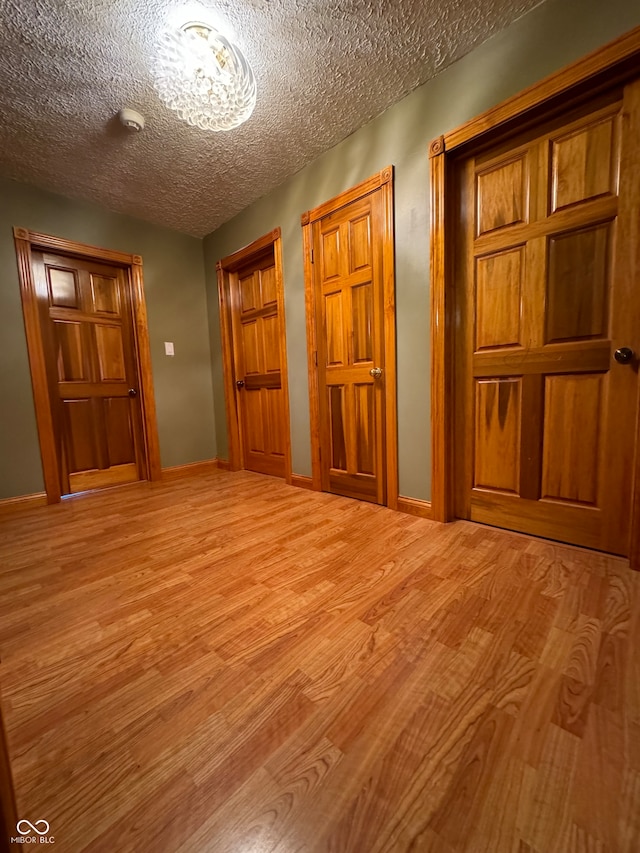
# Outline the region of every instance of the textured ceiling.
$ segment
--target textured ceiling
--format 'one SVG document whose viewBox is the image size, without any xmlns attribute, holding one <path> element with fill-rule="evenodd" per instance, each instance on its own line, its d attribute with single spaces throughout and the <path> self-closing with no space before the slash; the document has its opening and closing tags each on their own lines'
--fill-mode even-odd
<svg viewBox="0 0 640 853">
<path fill-rule="evenodd" d="M 538 4 L 540 0 L 305 0 L 210 0 L 204 3 L 182 3 L 171 0 L 0 0 L 0 174 L 198 236 L 208 233 L 482 41 Z M 258 90 L 258 106 L 246 125 L 226 133 L 204 132 L 186 125 L 158 100 L 149 72 L 160 31 L 172 21 L 178 24 L 200 18 L 233 35 L 254 68 Z M 123 105 L 142 111 L 148 125 L 142 134 L 130 134 L 113 117 Z"/>
</svg>

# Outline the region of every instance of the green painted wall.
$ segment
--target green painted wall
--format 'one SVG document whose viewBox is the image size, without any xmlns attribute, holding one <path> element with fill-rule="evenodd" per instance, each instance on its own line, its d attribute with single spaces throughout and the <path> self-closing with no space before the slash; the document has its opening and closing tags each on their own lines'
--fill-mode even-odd
<svg viewBox="0 0 640 853">
<path fill-rule="evenodd" d="M 302 250 L 300 213 L 316 206 L 392 163 L 395 167 L 396 276 L 399 461 L 400 493 L 418 499 L 430 498 L 429 313 L 428 277 L 429 273 L 429 191 L 427 143 L 547 75 L 640 24 L 640 3 L 633 0 L 549 0 L 485 43 L 306 167 L 270 194 L 262 198 L 205 239 L 205 250 L 218 452 L 225 459 L 227 447 L 215 269 L 215 262 L 278 226 L 282 227 L 287 339 L 290 385 L 293 472 L 307 476 L 311 473 Z"/>
<path fill-rule="evenodd" d="M 201 240 L 10 181 L 0 181 L 0 339 L 2 346 L 0 365 L 0 399 L 3 405 L 0 420 L 0 499 L 43 491 L 43 482 L 12 231 L 14 225 L 86 243 L 142 256 L 150 338 L 162 465 L 171 466 L 215 457 L 216 449 L 202 246 Z M 174 341 L 176 355 L 172 358 L 164 355 L 164 341 Z"/>
<path fill-rule="evenodd" d="M 428 275 L 429 189 L 427 148 L 429 141 L 640 23 L 640 3 L 630 0 L 549 0 L 479 47 L 321 157 L 205 239 L 204 246 L 200 240 L 14 182 L 0 180 L 0 332 L 4 351 L 0 364 L 0 498 L 42 491 L 43 484 L 11 226 L 16 225 L 143 256 L 162 461 L 163 467 L 227 455 L 215 262 L 279 225 L 282 229 L 291 409 L 293 469 L 298 474 L 311 474 L 302 253 L 300 214 L 393 163 L 395 169 L 396 272 L 399 465 L 401 494 L 426 500 L 430 497 L 429 318 Z M 163 341 L 175 342 L 176 357 L 165 357 Z"/>
</svg>

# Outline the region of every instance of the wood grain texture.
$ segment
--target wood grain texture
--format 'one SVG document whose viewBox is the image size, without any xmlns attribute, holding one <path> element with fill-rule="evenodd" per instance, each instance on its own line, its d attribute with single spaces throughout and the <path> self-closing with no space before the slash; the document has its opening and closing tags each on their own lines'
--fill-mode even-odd
<svg viewBox="0 0 640 853">
<path fill-rule="evenodd" d="M 12 498 L 8 498 L 0 500 L 0 516 L 16 512 L 25 509 L 45 505 L 48 499 L 45 492 L 36 493 Z"/>
<path fill-rule="evenodd" d="M 8 751 L 2 710 L 0 705 L 0 852 L 5 853 L 10 853 L 12 848 L 11 839 L 15 835 L 18 818 L 16 807 L 16 802 L 10 758 Z"/>
<path fill-rule="evenodd" d="M 31 248 L 31 263 L 40 307 L 41 327 L 49 385 L 62 495 L 117 483 L 147 478 L 147 467 L 139 362 L 137 357 L 133 299 L 127 269 L 111 266 L 90 257 L 77 258 L 66 255 L 57 255 Z M 135 396 L 128 393 L 133 387 Z"/>
<path fill-rule="evenodd" d="M 69 474 L 70 493 L 74 494 L 100 488 L 105 488 L 132 483 L 139 479 L 135 463 L 129 463 L 113 466 L 106 472 L 96 469 L 83 471 Z"/>
<path fill-rule="evenodd" d="M 620 207 L 621 221 L 621 230 L 618 238 L 625 243 L 626 250 L 621 261 L 621 273 L 626 283 L 623 299 L 632 298 L 637 301 L 637 283 L 640 266 L 640 237 L 637 226 L 637 212 L 640 205 L 640 189 L 636 180 L 634 193 L 623 194 Z M 640 146 L 636 143 L 640 132 L 640 81 L 636 80 L 633 84 L 626 87 L 624 105 L 625 110 L 623 130 L 624 134 L 621 155 L 621 167 L 629 174 L 640 175 Z M 629 539 L 629 554 L 632 567 L 640 572 L 640 383 L 639 381 L 636 398 L 636 414 L 635 433 L 636 437 L 635 458 L 632 471 L 633 483 L 633 492 L 631 504 L 631 521 Z"/>
<path fill-rule="evenodd" d="M 278 339 L 282 388 L 280 408 L 282 423 L 280 434 L 284 443 L 283 450 L 285 465 L 285 481 L 290 484 L 292 476 L 292 459 L 291 442 L 288 364 L 286 338 L 286 324 L 284 290 L 284 280 L 281 229 L 277 228 L 274 232 L 274 241 L 273 245 L 275 265 L 275 297 L 277 302 L 280 327 L 281 332 Z"/>
<path fill-rule="evenodd" d="M 580 465 L 583 471 L 552 472 L 555 481 L 549 490 L 551 471 L 543 477 L 540 433 L 548 390 L 534 382 L 544 375 L 606 374 L 602 408 L 610 404 L 609 423 L 618 418 L 637 427 L 628 431 L 631 441 L 638 435 L 637 364 L 625 373 L 612 369 L 611 353 L 622 339 L 636 339 L 638 303 L 635 293 L 627 291 L 639 268 L 637 229 L 629 212 L 637 205 L 637 58 L 640 53 L 640 28 L 531 90 L 444 137 L 444 148 L 438 143 L 431 149 L 432 233 L 432 316 L 433 518 L 448 520 L 447 495 L 455 488 L 455 515 L 546 535 L 629 556 L 635 569 L 640 565 L 640 500 L 637 485 L 640 481 L 640 454 L 629 445 L 593 429 L 567 458 L 566 447 L 556 447 L 556 461 L 562 457 L 564 467 Z M 460 277 L 477 280 L 478 325 L 462 324 L 467 348 L 476 349 L 471 376 L 523 377 L 523 404 L 529 413 L 522 420 L 519 494 L 526 500 L 536 500 L 544 489 L 556 492 L 557 518 L 551 508 L 529 527 L 531 512 L 518 521 L 513 499 L 478 493 L 478 512 L 470 511 L 473 498 L 462 497 L 461 460 L 473 458 L 473 448 L 460 432 L 474 415 L 472 405 L 461 406 L 448 392 L 447 371 L 455 361 L 451 314 L 446 313 L 448 295 L 455 290 L 456 318 L 468 308 L 470 294 L 460 297 Z M 518 302 L 519 274 L 513 253 L 526 243 L 526 300 L 547 306 L 548 317 L 541 310 L 514 312 L 506 303 Z M 477 209 L 479 219 L 462 239 L 451 226 L 457 211 Z M 471 177 L 460 164 L 476 150 L 476 173 Z M 576 422 L 587 425 L 576 388 Z M 453 261 L 472 252 L 478 268 Z M 501 301 L 491 289 L 497 276 L 504 284 Z M 468 195 L 467 201 L 453 201 L 456 187 Z M 455 453 L 447 456 L 449 435 L 455 434 Z M 574 508 L 580 504 L 590 509 L 581 520 Z M 598 516 L 590 510 L 595 505 L 606 507 Z M 537 135 L 544 143 L 526 147 Z M 456 471 L 449 475 L 451 458 L 455 457 Z M 559 387 L 560 381 L 552 378 L 549 387 Z"/>
<path fill-rule="evenodd" d="M 323 218 L 337 209 L 336 199 L 340 199 L 340 206 L 344 206 L 378 189 L 393 180 L 393 166 L 389 166 L 360 183 L 344 191 L 340 195 L 321 204 L 302 215 L 301 222 L 303 227 L 312 222 Z"/>
<path fill-rule="evenodd" d="M 617 133 L 613 117 L 607 116 L 588 127 L 564 134 L 552 142 L 552 211 L 558 210 L 575 202 L 610 194 L 617 194 L 618 171 L 615 169 Z"/>
<path fill-rule="evenodd" d="M 449 203 L 459 211 L 452 254 L 456 288 L 455 456 L 456 510 L 457 516 L 628 556 L 635 431 L 619 431 L 618 423 L 636 423 L 638 386 L 637 363 L 622 371 L 611 356 L 624 339 L 635 349 L 640 318 L 640 300 L 630 283 L 635 277 L 631 205 L 637 206 L 640 184 L 628 134 L 639 122 L 634 82 L 621 90 L 617 87 L 572 110 L 456 162 L 457 199 Z"/>
<path fill-rule="evenodd" d="M 235 471 L 240 469 L 240 446 L 239 421 L 234 379 L 235 375 L 233 349 L 233 339 L 231 309 L 231 297 L 229 287 L 230 272 L 223 267 L 222 262 L 218 261 L 216 267 L 222 355 L 224 391 L 225 395 L 225 409 L 230 470 Z"/>
<path fill-rule="evenodd" d="M 31 245 L 29 239 L 29 233 L 26 229 L 14 228 L 14 236 L 29 362 L 45 489 L 48 503 L 60 502 L 61 494 L 57 447 L 55 440 L 54 423 L 41 326 L 38 295 L 31 265 Z"/>
<path fill-rule="evenodd" d="M 345 495 L 356 496 L 382 504 L 386 503 L 386 469 L 384 359 L 383 273 L 381 260 L 384 232 L 381 228 L 380 195 L 377 191 L 343 205 L 340 196 L 334 200 L 336 209 L 312 225 L 314 240 L 313 282 L 318 355 L 320 442 L 323 490 Z M 369 372 L 376 365 L 382 369 L 383 379 L 376 381 Z"/>
<path fill-rule="evenodd" d="M 277 268 L 281 260 L 281 252 L 276 253 L 278 239 L 238 268 L 230 271 L 223 284 L 228 290 L 231 321 L 233 382 L 229 383 L 233 390 L 236 405 L 230 412 L 238 412 L 239 464 L 244 469 L 289 479 L 291 470 L 289 423 L 288 388 L 286 382 L 286 347 L 285 324 L 281 312 L 285 309 L 281 270 Z"/>
<path fill-rule="evenodd" d="M 296 474 L 292 474 L 290 485 L 301 488 L 311 490 L 316 490 L 313 483 L 313 478 L 303 475 Z"/>
<path fill-rule="evenodd" d="M 514 120 L 526 118 L 542 106 L 560 97 L 568 100 L 583 93 L 585 89 L 593 95 L 604 85 L 608 86 L 613 81 L 625 81 L 636 75 L 640 56 L 640 26 L 526 89 L 461 126 L 444 135 L 444 150 L 450 152 L 491 132 L 496 132 Z"/>
<path fill-rule="evenodd" d="M 95 259 L 121 266 L 142 265 L 142 258 L 138 255 L 134 255 L 100 247 L 90 245 L 14 226 L 14 238 L 25 240 L 43 250 L 76 256 Z"/>
<path fill-rule="evenodd" d="M 281 238 L 281 227 L 276 227 L 272 231 L 253 241 L 246 246 L 218 261 L 217 266 L 234 271 L 249 261 L 257 254 L 268 248 Z"/>
<path fill-rule="evenodd" d="M 312 459 L 312 474 L 315 487 L 396 508 L 398 492 L 396 376 L 395 351 L 395 287 L 393 221 L 393 167 L 389 167 L 377 175 L 321 205 L 303 218 L 303 237 Z M 372 380 L 370 369 L 377 366 L 382 370 L 382 376 Z"/>
<path fill-rule="evenodd" d="M 416 516 L 421 518 L 432 519 L 433 517 L 431 502 L 402 496 L 399 495 L 396 509 L 401 512 Z"/>
<path fill-rule="evenodd" d="M 310 430 L 312 477 L 313 489 L 319 492 L 322 488 L 322 477 L 319 398 L 320 392 L 318 377 L 318 347 L 316 323 L 315 298 L 313 283 L 313 234 L 309 214 L 302 217 L 303 258 L 305 289 L 305 312 L 307 355 L 307 368 L 309 388 Z"/>
<path fill-rule="evenodd" d="M 151 353 L 143 275 L 142 258 L 133 254 L 129 273 L 132 292 L 132 304 L 135 327 L 135 342 L 138 364 L 139 391 L 141 399 L 144 438 L 146 453 L 147 476 L 153 482 L 161 479 L 160 447 L 157 423 L 157 413 L 153 380 Z"/>
<path fill-rule="evenodd" d="M 166 467 L 162 469 L 162 477 L 163 481 L 169 481 L 202 474 L 207 473 L 217 468 L 222 468 L 221 460 L 215 459 L 210 459 L 174 466 Z"/>
<path fill-rule="evenodd" d="M 56 436 L 57 419 L 52 410 L 53 403 L 51 383 L 47 374 L 46 353 L 44 328 L 45 320 L 38 303 L 48 301 L 48 294 L 39 292 L 32 268 L 34 250 L 59 252 L 76 258 L 119 265 L 118 275 L 125 279 L 124 285 L 133 323 L 133 357 L 136 363 L 141 416 L 142 444 L 139 463 L 139 476 L 157 480 L 161 478 L 160 455 L 145 298 L 142 259 L 139 255 L 132 255 L 92 246 L 15 227 L 14 232 L 21 295 L 27 340 L 45 488 L 48 503 L 60 501 L 62 476 Z M 98 312 L 106 307 L 94 293 L 93 306 Z"/>
<path fill-rule="evenodd" d="M 640 796 L 640 579 L 623 560 L 460 521 L 445 525 L 247 473 L 213 471 L 167 483 L 141 483 L 4 518 L 0 543 L 0 651 L 3 663 L 2 700 L 20 817 L 49 820 L 58 848 L 76 853 L 212 851 L 335 853 L 438 851 L 442 853 L 568 853 L 638 849 Z"/>
<path fill-rule="evenodd" d="M 447 179 L 447 166 L 444 148 L 436 145 L 437 153 L 430 157 L 430 272 L 431 398 L 431 433 L 432 467 L 431 500 L 434 521 L 448 522 L 453 516 L 452 432 L 453 426 L 453 405 L 451 385 L 451 369 L 453 336 L 451 332 L 450 307 L 452 289 L 447 267 L 449 228 L 446 206 L 449 202 L 449 185 Z"/>
<path fill-rule="evenodd" d="M 381 190 L 383 202 L 384 231 L 386 238 L 383 244 L 383 267 L 385 279 L 383 287 L 384 311 L 384 341 L 386 374 L 385 381 L 385 427 L 387 466 L 387 506 L 391 509 L 397 509 L 399 488 L 398 455 L 397 375 L 396 348 L 395 274 L 395 227 L 394 204 L 394 167 L 390 166 L 381 172 L 384 180 Z"/>
</svg>

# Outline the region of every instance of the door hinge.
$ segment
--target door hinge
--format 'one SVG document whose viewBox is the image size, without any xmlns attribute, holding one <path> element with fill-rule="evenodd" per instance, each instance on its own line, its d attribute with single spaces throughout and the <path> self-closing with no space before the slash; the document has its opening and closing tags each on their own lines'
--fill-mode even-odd
<svg viewBox="0 0 640 853">
<path fill-rule="evenodd" d="M 313 247 L 310 251 L 310 260 L 311 264 L 314 264 L 314 251 Z"/>
<path fill-rule="evenodd" d="M 318 363 L 318 352 L 317 350 L 313 352 L 314 365 L 317 369 Z"/>
</svg>

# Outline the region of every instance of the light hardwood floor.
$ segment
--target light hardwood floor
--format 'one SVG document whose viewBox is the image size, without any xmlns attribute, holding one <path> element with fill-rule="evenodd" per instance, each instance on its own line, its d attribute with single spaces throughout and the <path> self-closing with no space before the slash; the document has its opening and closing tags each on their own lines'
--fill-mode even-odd
<svg viewBox="0 0 640 853">
<path fill-rule="evenodd" d="M 636 853 L 640 848 L 640 579 L 619 559 L 462 522 L 444 526 L 356 501 L 294 488 L 254 474 L 214 472 L 167 484 L 141 484 L 23 512 L 0 521 L 2 696 L 21 818 L 49 821 L 58 853 L 269 853 L 372 853 L 411 851 L 446 853 Z"/>
</svg>

